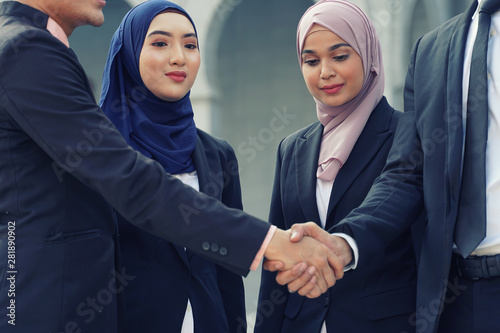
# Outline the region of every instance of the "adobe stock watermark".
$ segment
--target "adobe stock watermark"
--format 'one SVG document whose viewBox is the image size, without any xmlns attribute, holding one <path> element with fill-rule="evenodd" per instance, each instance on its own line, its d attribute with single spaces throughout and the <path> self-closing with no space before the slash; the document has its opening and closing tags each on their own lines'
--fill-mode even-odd
<svg viewBox="0 0 500 333">
<path fill-rule="evenodd" d="M 80 166 L 84 158 L 92 154 L 94 150 L 101 145 L 106 135 L 115 132 L 116 128 L 109 118 L 105 117 L 97 125 L 97 127 L 89 128 L 83 128 L 80 132 L 83 138 L 74 145 L 66 145 L 64 148 L 66 153 L 61 165 L 54 161 L 51 165 L 57 177 L 59 182 L 63 181 L 63 175 L 67 172 L 71 172 Z M 138 107 L 137 103 L 145 99 L 147 94 L 145 88 L 141 87 L 134 87 L 129 95 L 123 96 L 119 99 L 114 100 L 110 105 L 110 112 L 119 113 L 119 119 L 123 120 L 129 117 L 129 113 L 120 106 L 124 103 L 128 103 L 130 109 L 133 110 Z"/>
<path fill-rule="evenodd" d="M 416 333 L 427 331 L 430 322 L 435 321 L 438 316 L 443 312 L 446 306 L 456 301 L 467 287 L 468 286 L 460 284 L 456 276 L 453 281 L 446 282 L 445 280 L 442 292 L 444 296 L 442 300 L 439 298 L 434 299 L 428 303 L 425 307 L 419 307 L 409 318 L 409 323 L 416 328 Z M 407 333 L 409 332 L 403 331 L 400 333 Z"/>
<path fill-rule="evenodd" d="M 72 172 L 74 169 L 79 167 L 85 157 L 89 156 L 93 152 L 95 148 L 99 147 L 103 141 L 105 135 L 114 131 L 114 128 L 110 120 L 106 118 L 107 119 L 102 119 L 97 128 L 87 129 L 82 129 L 81 133 L 85 138 L 78 142 L 74 147 L 67 145 L 64 147 L 66 152 L 62 166 L 54 161 L 51 164 L 52 168 L 56 175 L 59 182 L 63 182 L 63 175 L 67 172 Z"/>
<path fill-rule="evenodd" d="M 129 275 L 125 272 L 125 268 L 122 268 L 121 272 L 112 269 L 112 273 L 113 277 L 109 280 L 108 285 L 104 288 L 98 291 L 94 297 L 89 296 L 79 304 L 77 306 L 75 310 L 77 316 L 83 319 L 83 323 L 88 325 L 92 323 L 99 314 L 103 311 L 105 307 L 112 303 L 116 295 L 122 292 L 129 285 L 130 281 L 134 280 L 136 276 Z M 64 331 L 59 333 L 80 333 L 88 331 L 82 328 L 76 321 L 67 321 L 64 326 Z"/>
<path fill-rule="evenodd" d="M 209 181 L 200 189 L 204 195 L 194 196 L 191 205 L 184 203 L 179 204 L 178 208 L 182 216 L 184 222 L 188 225 L 192 222 L 190 220 L 193 215 L 199 215 L 201 211 L 207 209 L 212 199 L 209 197 L 217 198 L 220 196 L 225 187 L 229 185 L 233 177 L 239 176 L 238 163 L 235 159 L 227 162 L 225 169 L 217 172 L 209 171 Z"/>
<path fill-rule="evenodd" d="M 275 108 L 271 110 L 273 115 L 269 121 L 269 126 L 261 128 L 256 135 L 251 135 L 237 146 L 237 152 L 243 156 L 247 156 L 245 160 L 250 163 L 257 157 L 257 153 L 265 149 L 266 146 L 275 140 L 277 133 L 283 132 L 295 117 L 297 116 L 288 112 L 286 106 L 281 110 Z M 189 204 L 183 203 L 179 204 L 178 208 L 182 216 L 183 221 L 188 225 L 190 224 L 192 215 L 199 215 L 201 211 L 207 209 L 212 199 L 208 197 L 218 197 L 223 188 L 227 186 L 232 177 L 239 175 L 238 162 L 236 161 L 228 161 L 225 170 L 217 173 L 211 172 L 209 174 L 210 178 L 209 182 L 205 185 L 203 191 L 207 196 L 202 195 L 193 197 L 193 201 Z"/>
<path fill-rule="evenodd" d="M 260 327 L 263 323 L 264 320 L 270 317 L 274 314 L 276 306 L 284 304 L 287 300 L 287 298 L 282 290 L 278 289 L 275 289 L 270 292 L 269 299 L 263 300 L 258 304 L 257 309 L 255 323 L 247 323 L 248 329 L 252 332 L 256 327 Z M 238 333 L 246 333 L 245 326 L 243 322 L 242 318 L 237 318 L 239 324 L 236 331 Z"/>
<path fill-rule="evenodd" d="M 217 15 L 218 16 L 220 20 L 224 21 L 231 13 L 235 8 L 243 2 L 243 0 L 224 0 L 218 7 L 216 11 Z"/>
<path fill-rule="evenodd" d="M 8 302 L 7 310 L 8 324 L 14 326 L 16 325 L 16 279 L 17 275 L 16 256 L 16 221 L 9 221 L 7 227 L 8 231 L 7 246 L 7 265 L 6 278 L 8 286 L 7 292 Z"/>
<path fill-rule="evenodd" d="M 277 134 L 283 132 L 286 128 L 297 115 L 288 112 L 286 105 L 280 110 L 274 107 L 272 110 L 273 117 L 269 121 L 268 126 L 262 128 L 254 135 L 249 135 L 246 140 L 237 145 L 237 152 L 242 156 L 244 156 L 245 160 L 250 163 L 257 157 L 258 153 L 264 150 L 266 146 L 274 141 Z"/>
<path fill-rule="evenodd" d="M 408 152 L 397 150 L 397 145 L 393 145 L 391 152 L 401 155 L 396 168 L 398 173 L 396 178 L 392 181 L 396 183 L 405 181 L 407 177 L 412 175 L 420 170 L 424 165 L 425 160 L 432 158 L 436 154 L 443 154 L 443 144 L 446 144 L 450 137 L 451 132 L 462 130 L 462 122 L 461 105 L 455 104 L 449 106 L 442 114 L 442 126 L 436 126 L 427 130 L 424 134 L 418 133 L 419 137 L 415 138 L 409 139 L 408 143 L 412 143 L 414 148 Z M 406 111 L 407 115 L 416 113 L 413 111 Z M 411 127 L 412 132 L 417 130 Z M 412 121 L 416 124 L 416 120 Z M 400 132 L 399 137 L 402 137 Z"/>
<path fill-rule="evenodd" d="M 9 41 L 9 45 L 12 49 L 15 54 L 19 53 L 20 49 L 24 46 L 28 45 L 32 38 L 38 35 L 37 29 L 33 29 L 31 30 L 27 30 L 20 34 L 18 38 L 11 38 Z M 21 16 L 18 18 L 22 21 L 26 22 L 31 25 L 42 28 L 46 28 L 46 15 L 40 12 L 36 12 L 30 19 L 26 16 Z"/>
<path fill-rule="evenodd" d="M 402 0 L 386 0 L 386 4 L 384 9 L 374 10 L 370 12 L 370 16 L 374 25 L 377 31 L 390 25 L 394 17 L 398 17 L 402 13 L 404 4 Z"/>
</svg>

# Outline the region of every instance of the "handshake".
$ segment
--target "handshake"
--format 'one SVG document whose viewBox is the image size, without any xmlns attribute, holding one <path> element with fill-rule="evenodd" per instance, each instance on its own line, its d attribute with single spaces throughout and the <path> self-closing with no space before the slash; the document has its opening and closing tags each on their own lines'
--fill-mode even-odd
<svg viewBox="0 0 500 333">
<path fill-rule="evenodd" d="M 345 239 L 330 234 L 313 222 L 293 225 L 288 231 L 277 229 L 265 253 L 266 260 L 263 265 L 264 269 L 271 271 L 278 271 L 276 281 L 282 285 L 288 285 L 289 292 L 297 292 L 301 295 L 310 298 L 316 298 L 333 286 L 337 280 L 342 278 L 344 273 L 344 267 L 352 261 L 352 251 Z"/>
</svg>

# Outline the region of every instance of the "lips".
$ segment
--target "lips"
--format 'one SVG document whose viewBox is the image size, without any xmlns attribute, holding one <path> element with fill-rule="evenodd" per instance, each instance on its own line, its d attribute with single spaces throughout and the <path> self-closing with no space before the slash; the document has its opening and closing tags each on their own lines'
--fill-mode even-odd
<svg viewBox="0 0 500 333">
<path fill-rule="evenodd" d="M 329 94 L 333 94 L 337 93 L 343 88 L 344 84 L 331 84 L 333 85 L 328 85 L 321 88 L 320 89 L 326 93 Z"/>
<path fill-rule="evenodd" d="M 176 82 L 180 82 L 184 81 L 187 75 L 186 72 L 182 71 L 174 71 L 164 74 L 168 77 Z"/>
</svg>

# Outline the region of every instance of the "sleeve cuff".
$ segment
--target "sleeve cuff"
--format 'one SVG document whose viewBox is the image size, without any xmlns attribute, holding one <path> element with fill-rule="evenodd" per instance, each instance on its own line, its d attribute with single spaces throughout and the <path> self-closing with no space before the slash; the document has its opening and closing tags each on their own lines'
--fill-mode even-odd
<svg viewBox="0 0 500 333">
<path fill-rule="evenodd" d="M 259 265 L 270 242 L 277 228 L 275 225 L 271 226 L 264 240 L 260 249 L 255 257 L 253 262 L 250 268 L 252 271 L 256 271 Z"/>
<path fill-rule="evenodd" d="M 350 236 L 346 234 L 342 233 L 334 233 L 331 235 L 334 235 L 343 238 L 349 245 L 350 246 L 353 253 L 353 260 L 349 264 L 344 267 L 344 272 L 356 268 L 359 258 L 359 252 L 356 241 Z"/>
</svg>

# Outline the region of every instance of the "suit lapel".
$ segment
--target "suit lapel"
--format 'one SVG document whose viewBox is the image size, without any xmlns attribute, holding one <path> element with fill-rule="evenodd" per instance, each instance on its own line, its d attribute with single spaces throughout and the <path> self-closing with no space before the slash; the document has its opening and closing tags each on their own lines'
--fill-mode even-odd
<svg viewBox="0 0 500 333">
<path fill-rule="evenodd" d="M 377 106 L 370 117 L 366 125 L 356 143 L 345 165 L 341 168 L 337 177 L 334 182 L 328 208 L 326 228 L 332 227 L 333 222 L 331 220 L 330 215 L 343 196 L 348 190 L 351 185 L 362 171 L 371 161 L 392 133 L 388 129 L 392 112 L 383 112 L 391 109 L 384 98 Z"/>
<path fill-rule="evenodd" d="M 295 167 L 297 171 L 296 176 L 297 192 L 302 210 L 307 221 L 313 221 L 320 225 L 320 220 L 317 208 L 316 193 L 316 179 L 317 163 L 319 156 L 319 150 L 321 142 L 323 130 L 323 127 L 319 122 L 313 126 L 301 137 L 297 138 L 296 150 L 294 156 Z"/>
<path fill-rule="evenodd" d="M 209 182 L 209 163 L 207 157 L 205 153 L 205 148 L 199 136 L 197 136 L 197 143 L 194 151 L 192 156 L 194 164 L 196 169 L 199 182 L 199 186 L 200 192 L 205 192 L 204 190 Z"/>
<path fill-rule="evenodd" d="M 446 81 L 447 85 L 447 104 L 446 109 L 447 139 L 446 170 L 448 170 L 448 185 L 449 197 L 452 201 L 450 207 L 457 207 L 453 202 L 458 202 L 460 184 L 461 164 L 463 141 L 462 110 L 462 92 L 463 70 L 463 64 L 466 42 L 472 16 L 478 3 L 475 1 L 467 11 L 462 15 L 458 21 L 450 42 L 449 49 L 447 79 Z"/>
</svg>

